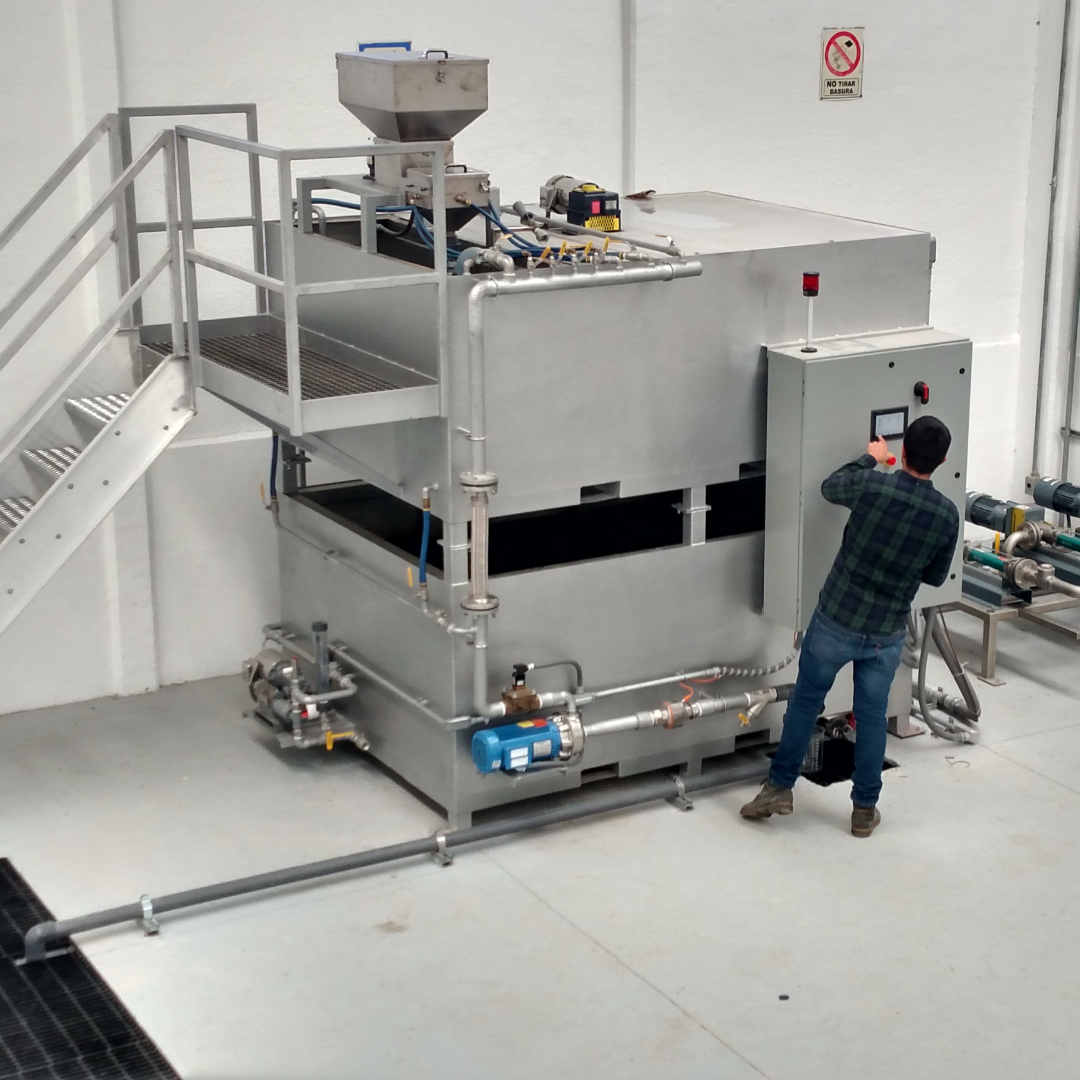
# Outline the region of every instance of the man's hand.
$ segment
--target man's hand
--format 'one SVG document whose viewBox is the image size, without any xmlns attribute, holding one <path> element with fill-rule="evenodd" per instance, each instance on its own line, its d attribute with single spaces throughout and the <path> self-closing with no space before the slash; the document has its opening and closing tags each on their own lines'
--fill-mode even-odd
<svg viewBox="0 0 1080 1080">
<path fill-rule="evenodd" d="M 874 458 L 878 464 L 884 464 L 893 456 L 886 441 L 883 437 L 878 436 L 869 443 L 867 449 L 867 453 Z"/>
</svg>

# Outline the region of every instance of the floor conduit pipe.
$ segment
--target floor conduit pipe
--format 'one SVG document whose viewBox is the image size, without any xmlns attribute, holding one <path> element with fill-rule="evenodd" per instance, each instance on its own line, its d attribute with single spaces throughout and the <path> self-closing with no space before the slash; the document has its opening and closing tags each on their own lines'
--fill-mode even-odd
<svg viewBox="0 0 1080 1080">
<path fill-rule="evenodd" d="M 506 819 L 455 830 L 440 831 L 428 837 L 146 899 L 74 918 L 37 923 L 24 936 L 25 963 L 40 962 L 64 948 L 74 935 L 236 897 L 425 855 L 438 856 L 459 847 L 663 800 L 684 799 L 686 794 L 762 778 L 768 771 L 769 761 L 760 751 L 697 776 L 668 776 L 640 783 L 626 789 L 602 793 Z"/>
</svg>

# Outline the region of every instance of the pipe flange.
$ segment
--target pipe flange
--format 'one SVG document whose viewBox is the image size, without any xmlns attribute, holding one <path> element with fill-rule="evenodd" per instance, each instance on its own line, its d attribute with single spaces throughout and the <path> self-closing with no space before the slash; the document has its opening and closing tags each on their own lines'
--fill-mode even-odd
<svg viewBox="0 0 1080 1080">
<path fill-rule="evenodd" d="M 460 481 L 465 491 L 471 494 L 476 493 L 485 493 L 492 494 L 497 491 L 498 479 L 497 474 L 491 473 L 476 474 L 467 472 L 460 475 Z"/>
<path fill-rule="evenodd" d="M 559 756 L 560 760 L 572 764 L 580 760 L 583 754 L 585 743 L 585 734 L 580 715 L 576 713 L 555 714 L 552 719 L 560 735 L 560 747 Z"/>
<path fill-rule="evenodd" d="M 490 594 L 486 596 L 477 596 L 471 595 L 467 596 L 461 601 L 461 605 L 464 610 L 472 612 L 490 612 L 496 610 L 499 605 L 499 598 Z"/>
</svg>

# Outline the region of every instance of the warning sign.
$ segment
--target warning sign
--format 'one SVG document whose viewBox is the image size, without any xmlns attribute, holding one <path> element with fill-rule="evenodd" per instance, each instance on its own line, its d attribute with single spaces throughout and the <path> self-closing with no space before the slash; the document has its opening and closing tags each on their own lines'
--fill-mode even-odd
<svg viewBox="0 0 1080 1080">
<path fill-rule="evenodd" d="M 822 35 L 820 92 L 821 100 L 862 97 L 862 82 L 864 59 L 865 27 L 839 28 L 823 28 Z"/>
</svg>

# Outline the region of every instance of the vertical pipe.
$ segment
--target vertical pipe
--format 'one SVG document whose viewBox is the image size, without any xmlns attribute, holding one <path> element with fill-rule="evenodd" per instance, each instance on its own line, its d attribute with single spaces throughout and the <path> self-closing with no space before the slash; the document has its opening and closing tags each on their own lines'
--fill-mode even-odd
<svg viewBox="0 0 1080 1080">
<path fill-rule="evenodd" d="M 314 644 L 315 666 L 315 694 L 324 693 L 330 690 L 329 653 L 327 641 L 328 624 L 324 621 L 314 621 L 311 626 Z"/>
<path fill-rule="evenodd" d="M 278 160 L 279 211 L 280 223 L 283 291 L 282 298 L 284 311 L 287 370 L 287 390 L 291 403 L 291 434 L 298 435 L 304 432 L 302 405 L 302 394 L 299 349 L 299 330 L 296 287 L 295 234 L 292 219 L 291 160 L 284 154 Z"/>
<path fill-rule="evenodd" d="M 468 302 L 470 420 L 469 434 L 472 474 L 474 479 L 485 477 L 487 473 L 486 458 L 486 401 L 484 345 L 482 305 L 485 297 L 494 293 L 495 285 L 489 278 L 474 286 L 470 292 Z"/>
<path fill-rule="evenodd" d="M 637 74 L 637 0 L 620 0 L 622 78 L 622 191 L 630 194 L 636 190 Z"/>
<path fill-rule="evenodd" d="M 174 131 L 167 138 L 163 148 L 165 199 L 166 239 L 170 253 L 169 276 L 172 352 L 177 355 L 187 355 L 184 327 L 183 292 L 182 286 L 183 266 L 179 229 L 179 217 L 177 185 L 176 136 Z"/>
<path fill-rule="evenodd" d="M 483 715 L 488 702 L 488 667 L 487 663 L 488 617 L 487 612 L 476 612 L 474 616 L 474 630 L 472 643 L 474 650 L 473 677 L 473 707 L 477 715 Z"/>
<path fill-rule="evenodd" d="M 197 268 L 187 255 L 194 250 L 194 235 L 189 146 L 187 137 L 177 134 L 176 140 L 180 220 L 184 257 L 184 281 L 187 311 L 187 346 L 195 385 L 201 385 L 201 363 L 197 285 Z"/>
<path fill-rule="evenodd" d="M 119 296 L 125 295 L 132 285 L 129 219 L 129 201 L 133 193 L 133 185 L 124 191 L 123 196 L 114 203 L 113 213 L 117 240 L 117 273 Z M 121 123 L 118 114 L 109 114 L 106 120 L 110 162 L 110 183 L 115 183 L 125 168 L 120 131 Z M 134 324 L 133 306 L 124 313 L 121 324 L 122 329 L 131 328 Z"/>
<path fill-rule="evenodd" d="M 1072 0 L 1065 0 L 1061 41 L 1061 53 L 1052 168 L 1046 257 L 1045 262 L 1035 410 L 1031 473 L 1042 475 L 1040 467 L 1040 446 L 1043 418 L 1043 401 L 1050 299 L 1050 288 L 1053 265 L 1055 222 L 1058 190 L 1058 177 L 1061 153 L 1063 112 L 1067 88 L 1069 32 Z"/>
<path fill-rule="evenodd" d="M 471 599 L 475 601 L 486 601 L 488 597 L 488 553 L 489 533 L 488 510 L 488 495 L 486 491 L 474 491 L 471 496 L 472 526 L 472 544 Z"/>
<path fill-rule="evenodd" d="M 263 220 L 263 213 L 261 183 L 261 157 L 253 154 L 248 157 L 250 208 L 253 221 L 252 231 L 254 267 L 257 272 L 266 274 L 265 244 L 265 224 Z M 258 143 L 257 105 L 251 104 L 246 111 L 246 122 L 247 140 Z M 260 315 L 269 311 L 268 290 L 256 287 L 256 310 Z"/>
</svg>

